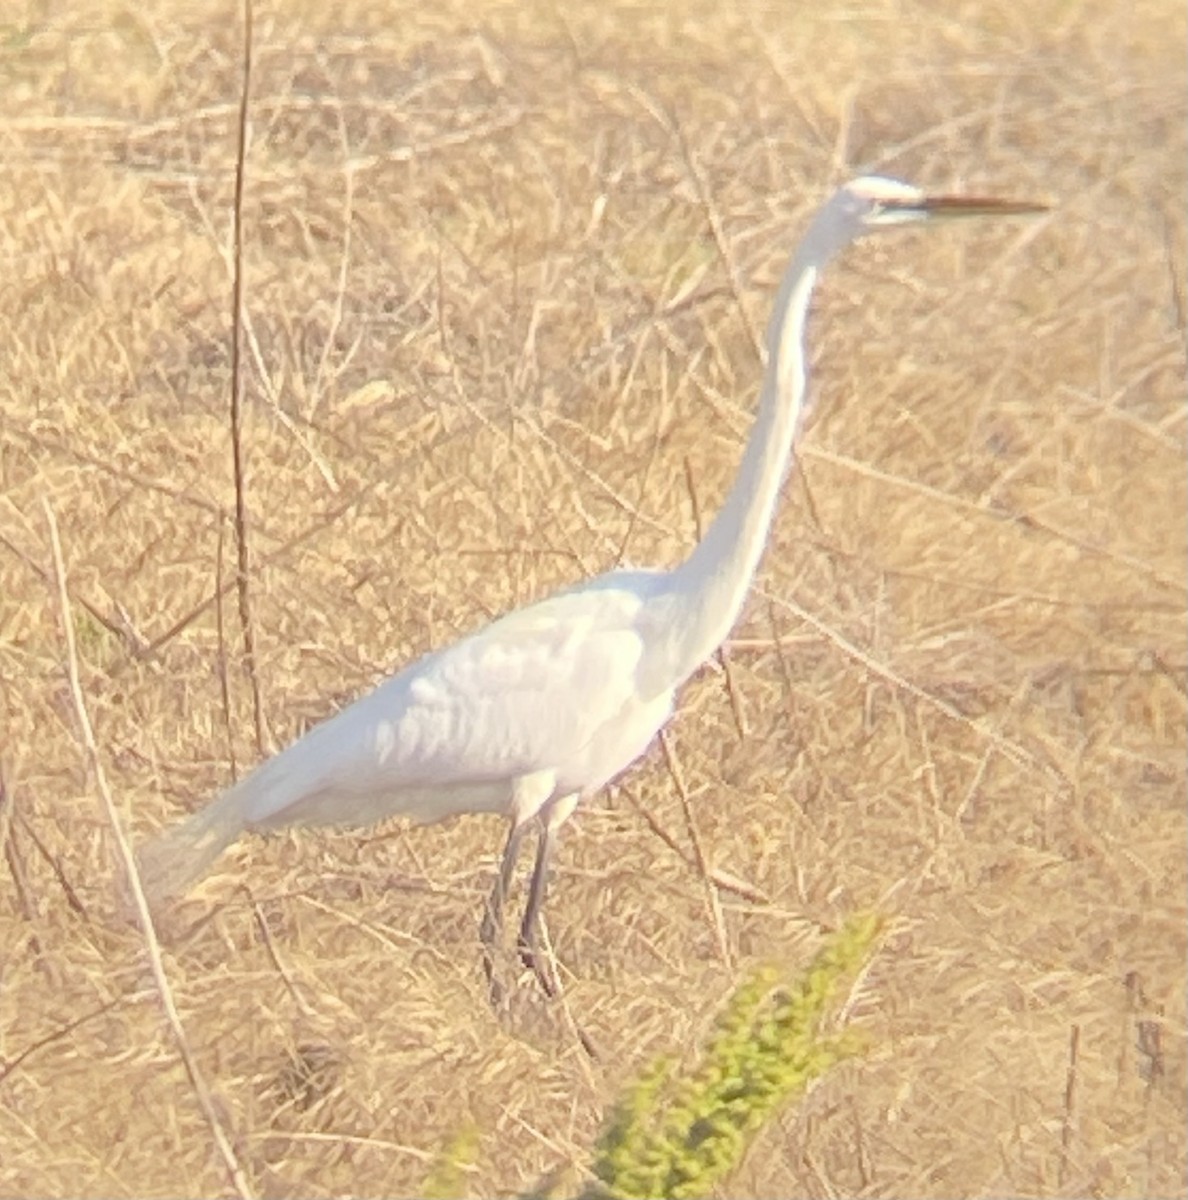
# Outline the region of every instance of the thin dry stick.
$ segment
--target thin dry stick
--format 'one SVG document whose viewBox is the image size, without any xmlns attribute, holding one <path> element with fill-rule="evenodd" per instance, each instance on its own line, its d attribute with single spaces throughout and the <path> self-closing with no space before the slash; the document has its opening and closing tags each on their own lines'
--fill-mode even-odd
<svg viewBox="0 0 1188 1200">
<path fill-rule="evenodd" d="M 274 967 L 295 1004 L 303 1016 L 310 1017 L 314 1015 L 313 1010 L 305 1000 L 292 977 L 281 961 L 272 939 L 267 920 L 258 902 L 247 887 L 242 888 L 252 909 L 263 942 Z"/>
<path fill-rule="evenodd" d="M 333 309 L 315 373 L 312 399 L 308 416 L 312 419 L 320 403 L 327 375 L 330 355 L 336 343 L 344 312 L 346 291 L 348 286 L 352 241 L 354 189 L 354 170 L 351 164 L 349 136 L 341 105 L 336 103 L 334 107 L 344 159 L 343 229 L 338 278 Z"/>
<path fill-rule="evenodd" d="M 322 515 L 282 543 L 272 552 L 262 558 L 264 565 L 283 563 L 288 555 L 318 534 L 324 531 L 365 500 L 379 487 L 384 480 L 378 477 L 346 500 Z M 209 594 L 148 643 L 142 657 L 152 658 L 203 615 L 235 586 L 235 579 L 224 583 L 221 590 Z"/>
<path fill-rule="evenodd" d="M 680 123 L 670 116 L 670 121 L 678 139 L 688 171 L 693 181 L 710 227 L 718 253 L 726 269 L 732 296 L 760 363 L 766 364 L 766 349 L 762 335 L 743 302 L 740 274 L 733 256 L 730 252 L 720 211 L 714 200 L 708 181 L 696 158 Z M 813 494 L 802 466 L 798 450 L 793 446 L 792 455 L 804 492 L 807 511 L 810 520 L 817 529 L 823 528 Z"/>
<path fill-rule="evenodd" d="M 237 546 L 237 590 L 245 660 L 252 693 L 255 736 L 258 755 L 263 758 L 266 750 L 262 695 L 256 664 L 254 626 L 252 621 L 250 583 L 250 554 L 243 455 L 242 418 L 243 379 L 242 362 L 244 277 L 242 255 L 243 194 L 244 190 L 252 59 L 252 0 L 244 0 L 244 42 L 242 88 L 240 100 L 233 214 L 233 277 L 230 416 L 235 494 L 235 523 Z"/>
<path fill-rule="evenodd" d="M 318 450 L 311 437 L 284 409 L 280 390 L 270 377 L 264 353 L 256 334 L 250 312 L 240 307 L 243 340 L 246 344 L 257 373 L 259 383 L 265 393 L 275 418 L 293 436 L 319 472 L 332 492 L 337 493 L 340 487 L 328 462 Z M 189 188 L 191 202 L 196 215 L 213 240 L 218 242 L 218 235 L 198 194 L 197 187 L 195 183 Z M 219 250 L 231 274 L 235 273 L 235 254 Z"/>
<path fill-rule="evenodd" d="M 68 681 L 88 765 L 94 777 L 131 892 L 136 914 L 140 924 L 156 988 L 196 1098 L 210 1129 L 217 1150 L 227 1170 L 237 1195 L 249 1200 L 253 1193 L 216 1110 L 207 1086 L 189 1046 L 163 965 L 159 943 L 132 849 L 123 828 L 103 767 L 81 687 L 73 622 L 59 533 L 52 507 L 43 496 L 42 502 L 49 531 L 67 661 Z"/>
<path fill-rule="evenodd" d="M 578 1022 L 573 1014 L 566 989 L 561 983 L 557 959 L 547 929 L 547 922 L 542 918 L 540 925 L 540 933 L 543 950 L 551 967 L 551 978 L 549 986 L 544 989 L 550 998 L 559 1002 L 565 1019 L 571 1031 L 582 1047 L 587 1057 L 583 1062 L 583 1069 L 588 1083 L 595 1083 L 589 1061 L 599 1062 L 601 1057 L 592 1038 Z"/>
<path fill-rule="evenodd" d="M 40 455 L 49 453 L 60 454 L 118 481 L 215 515 L 219 510 L 218 505 L 202 496 L 196 495 L 184 487 L 157 479 L 106 458 L 98 453 L 90 453 L 81 447 L 48 435 L 35 427 L 36 432 L 21 428 L 13 422 L 7 422 L 4 437 L 18 440 Z"/>
<path fill-rule="evenodd" d="M 1167 265 L 1169 294 L 1175 314 L 1176 327 L 1182 335 L 1188 322 L 1188 305 L 1185 298 L 1185 286 L 1182 272 L 1178 267 L 1178 256 L 1176 252 L 1173 219 L 1170 212 L 1163 212 L 1165 260 Z"/>
<path fill-rule="evenodd" d="M 378 488 L 392 481 L 392 475 L 390 471 L 386 476 L 375 478 L 323 514 L 261 558 L 262 565 L 284 564 L 292 552 L 332 526 L 348 513 L 365 503 Z M 152 659 L 194 622 L 208 612 L 217 601 L 218 595 L 212 592 L 176 620 L 165 630 L 147 642 L 138 654 L 141 658 Z M 464 407 L 473 420 L 446 431 L 421 449 L 420 454 L 431 455 L 445 447 L 455 444 L 481 424 L 494 428 L 472 405 L 466 403 L 463 396 Z M 588 472 L 574 457 L 564 459 L 585 474 L 626 512 L 637 515 L 648 526 L 667 534 L 670 530 L 625 501 L 601 478 Z M 564 448 L 535 427 L 533 431 L 566 458 Z M 223 584 L 223 593 L 227 592 L 236 585 L 234 579 Z M 122 663 L 117 663 L 113 670 L 122 670 Z M 0 545 L 6 541 L 0 533 Z"/>
<path fill-rule="evenodd" d="M 935 709 L 948 718 L 965 726 L 994 747 L 1010 762 L 1023 769 L 1033 768 L 1043 771 L 1048 777 L 1071 789 L 1071 783 L 1066 774 L 1054 763 L 1042 758 L 963 713 L 950 703 L 912 682 L 888 666 L 880 662 L 834 629 L 794 602 L 759 589 L 758 593 L 771 604 L 794 614 L 873 674 Z"/>
<path fill-rule="evenodd" d="M 737 265 L 729 249 L 723 222 L 704 172 L 697 161 L 682 126 L 675 118 L 668 114 L 671 130 L 678 139 L 686 166 L 696 189 L 720 257 L 726 270 L 731 293 L 749 338 L 758 358 L 762 361 L 765 355 L 763 339 L 743 300 L 743 289 Z"/>
<path fill-rule="evenodd" d="M 620 785 L 620 793 L 649 828 L 683 863 L 692 866 L 696 865 L 677 842 L 676 838 L 660 825 L 650 811 L 629 788 Z M 710 867 L 709 878 L 720 891 L 727 891 L 753 904 L 770 905 L 771 898 L 757 887 L 717 867 Z"/>
<path fill-rule="evenodd" d="M 23 812 L 17 812 L 14 819 L 19 823 L 23 834 L 29 838 L 45 863 L 49 866 L 63 891 L 67 903 L 71 910 L 90 924 L 90 917 L 83 903 L 67 877 L 58 857 L 53 855 Z"/>
<path fill-rule="evenodd" d="M 823 447 L 803 447 L 803 456 L 827 461 L 854 471 L 866 477 L 893 485 L 939 501 L 952 508 L 996 521 L 1015 524 L 1026 530 L 1038 530 L 1086 554 L 1107 558 L 1123 564 L 1150 579 L 1153 583 L 1180 593 L 1185 590 L 1182 580 L 1163 573 L 1159 568 L 1132 555 L 1091 542 L 1036 515 L 1010 509 L 984 501 L 972 500 L 878 468 Z"/>
<path fill-rule="evenodd" d="M 716 886 L 713 881 L 695 821 L 688 793 L 681 770 L 671 747 L 667 731 L 662 729 L 659 736 L 666 763 L 681 801 L 696 862 L 703 881 L 708 906 L 712 917 L 720 956 L 727 967 L 731 968 L 733 963 L 726 934 L 722 909 Z"/>
<path fill-rule="evenodd" d="M 0 858 L 8 852 L 12 826 L 13 806 L 8 791 L 3 760 L 0 758 Z"/>
<path fill-rule="evenodd" d="M 84 596 L 80 596 L 77 601 L 86 612 L 116 638 L 129 648 L 130 656 L 134 658 L 139 657 L 140 651 L 136 643 L 129 638 L 129 631 L 104 613 Z M 8 549 L 48 587 L 52 582 L 50 574 L 29 555 L 0 531 L 0 545 Z"/>
<path fill-rule="evenodd" d="M 366 1147 L 404 1154 L 424 1163 L 437 1163 L 441 1151 L 430 1152 L 404 1144 L 368 1136 L 316 1131 L 302 1132 L 286 1129 L 284 1136 L 286 1142 Z M 248 1135 L 249 1140 L 256 1141 L 275 1139 L 277 1135 L 274 1129 L 268 1128 Z"/>
<path fill-rule="evenodd" d="M 1061 1156 L 1058 1177 L 1058 1186 L 1063 1187 L 1069 1166 L 1074 1131 L 1076 1087 L 1079 1058 L 1080 1024 L 1074 1023 L 1070 1031 L 1069 1059 L 1067 1068 L 1064 1101 L 1064 1112 L 1061 1131 Z"/>
<path fill-rule="evenodd" d="M 117 1006 L 140 997 L 120 995 L 98 1007 L 60 1026 L 52 1032 L 31 1043 L 12 1059 L 0 1065 L 0 1083 L 40 1051 L 68 1036 L 83 1025 L 107 1013 Z"/>
<path fill-rule="evenodd" d="M 237 780 L 238 775 L 233 728 L 227 648 L 226 644 L 223 597 L 224 593 L 223 568 L 223 556 L 225 537 L 225 515 L 220 519 L 216 550 L 215 611 L 218 654 L 218 670 L 228 756 L 232 781 Z"/>
<path fill-rule="evenodd" d="M 638 493 L 641 502 L 647 493 L 647 488 L 662 440 L 661 432 L 665 419 L 665 412 L 668 406 L 669 389 L 668 384 L 668 358 L 661 355 L 660 362 L 662 381 L 659 391 L 661 402 L 657 425 L 653 433 L 651 450 L 640 474 Z M 614 561 L 616 566 L 622 566 L 628 546 L 636 528 L 636 516 L 630 515 Z"/>
<path fill-rule="evenodd" d="M 25 869 L 14 839 L 10 838 L 4 846 L 5 858 L 13 883 L 20 912 L 25 921 L 31 926 L 35 925 L 38 915 L 31 901 Z M 29 948 L 38 958 L 43 952 L 43 943 L 33 932 L 29 937 Z"/>
<path fill-rule="evenodd" d="M 32 930 L 36 927 L 37 916 L 30 897 L 24 862 L 16 842 L 16 828 L 14 822 L 14 800 L 9 791 L 4 777 L 0 774 L 0 845 L 12 879 L 17 902 L 21 914 Z M 34 955 L 39 956 L 43 953 L 43 946 L 36 933 L 32 932 L 29 937 L 29 946 Z M 0 1082 L 8 1072 L 7 1067 L 0 1070 Z"/>
<path fill-rule="evenodd" d="M 963 824 L 970 819 L 971 811 L 983 782 L 989 769 L 990 761 L 995 748 L 993 743 L 987 743 L 985 747 L 963 796 L 953 813 L 953 818 L 958 824 Z M 1004 737 L 1003 731 L 1009 719 L 1015 716 L 1032 692 L 1035 683 L 1032 678 L 1025 678 L 1005 708 L 998 713 L 993 725 L 993 734 L 998 737 Z"/>
</svg>

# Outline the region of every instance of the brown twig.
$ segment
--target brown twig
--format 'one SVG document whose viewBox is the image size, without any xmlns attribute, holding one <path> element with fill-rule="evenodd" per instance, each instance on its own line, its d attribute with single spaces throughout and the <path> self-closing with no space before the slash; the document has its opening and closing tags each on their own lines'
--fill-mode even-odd
<svg viewBox="0 0 1188 1200">
<path fill-rule="evenodd" d="M 24 812 L 18 811 L 2 771 L 0 769 L 0 844 L 12 878 L 21 912 L 26 921 L 33 921 L 37 915 L 31 897 L 23 860 L 17 845 L 16 830 L 18 825 L 53 872 L 64 893 L 68 905 L 74 913 L 89 923 L 90 917 L 78 894 L 70 882 L 60 861 L 48 848 Z M 38 955 L 42 949 L 40 939 L 33 933 L 30 940 Z"/>
<path fill-rule="evenodd" d="M 1064 1099 L 1064 1111 L 1061 1130 L 1061 1157 L 1058 1175 L 1058 1186 L 1063 1187 L 1069 1165 L 1074 1129 L 1076 1087 L 1079 1057 L 1080 1025 L 1075 1023 L 1071 1026 L 1070 1035 L 1069 1054 Z"/>
<path fill-rule="evenodd" d="M 382 479 L 378 478 L 364 486 L 356 493 L 328 512 L 323 514 L 261 559 L 265 566 L 283 562 L 286 556 L 313 537 L 331 526 L 352 509 L 356 507 L 381 485 Z M 192 607 L 165 630 L 149 641 L 144 649 L 144 657 L 152 658 L 215 605 L 222 595 L 227 594 L 235 586 L 236 580 L 224 581 L 221 589 L 211 593 Z"/>
<path fill-rule="evenodd" d="M 315 374 L 309 413 L 311 419 L 319 404 L 327 376 L 330 356 L 335 346 L 342 322 L 348 285 L 352 244 L 354 205 L 354 168 L 351 162 L 349 135 L 341 105 L 336 105 L 335 110 L 344 163 L 343 227 L 337 286 L 329 324 L 319 357 Z"/>
<path fill-rule="evenodd" d="M 13 808 L 7 787 L 3 761 L 0 759 L 0 855 L 7 853 L 9 848 L 12 824 Z"/>
<path fill-rule="evenodd" d="M 729 969 L 733 964 L 726 933 L 724 919 L 718 892 L 713 880 L 694 818 L 686 785 L 666 731 L 661 729 L 659 737 L 667 766 L 682 804 L 694 857 L 704 885 L 708 907 L 713 920 L 715 934 L 721 959 Z"/>
<path fill-rule="evenodd" d="M 0 844 L 12 878 L 20 911 L 26 922 L 33 922 L 36 913 L 29 894 L 23 861 L 17 848 L 14 819 L 15 813 L 13 797 L 9 791 L 4 776 L 0 772 Z M 38 955 L 43 947 L 34 932 L 30 937 L 30 943 Z"/>
<path fill-rule="evenodd" d="M 771 604 L 795 615 L 840 649 L 849 657 L 874 675 L 939 712 L 949 719 L 967 727 L 979 737 L 995 747 L 1006 759 L 1022 769 L 1037 769 L 1071 791 L 1072 785 L 1067 775 L 1056 763 L 989 729 L 981 722 L 963 713 L 947 700 L 912 682 L 888 665 L 879 660 L 807 610 L 789 599 L 757 589 L 759 595 Z"/>
<path fill-rule="evenodd" d="M 765 365 L 767 356 L 763 337 L 743 302 L 741 277 L 735 259 L 730 250 L 719 208 L 714 200 L 711 188 L 679 121 L 670 116 L 672 127 L 678 139 L 687 169 L 697 191 L 719 255 L 726 270 L 732 296 L 759 362 Z M 792 454 L 804 492 L 809 517 L 815 528 L 823 528 L 813 494 L 802 466 L 798 450 L 794 446 Z"/>
<path fill-rule="evenodd" d="M 15 818 L 20 824 L 23 833 L 27 835 L 42 858 L 53 872 L 64 894 L 68 905 L 74 913 L 89 923 L 90 917 L 82 901 L 66 875 L 59 858 L 51 852 L 23 812 L 15 813 Z"/>
<path fill-rule="evenodd" d="M 259 903 L 245 886 L 243 890 L 251 907 L 256 923 L 266 950 L 275 970 L 280 977 L 287 991 L 302 1015 L 308 1017 L 313 1015 L 313 1011 L 305 1000 L 289 972 L 283 964 L 274 945 L 266 918 Z"/>
<path fill-rule="evenodd" d="M 994 501 L 987 492 L 980 500 L 973 500 L 879 468 L 825 448 L 803 447 L 803 456 L 832 463 L 853 471 L 867 478 L 891 485 L 936 500 L 957 511 L 1003 523 L 1012 524 L 1029 531 L 1038 530 L 1084 554 L 1102 557 L 1118 562 L 1147 577 L 1153 584 L 1181 593 L 1185 590 L 1183 581 L 1162 571 L 1157 567 L 1133 555 L 1092 542 L 1037 515 L 1008 508 Z"/>
<path fill-rule="evenodd" d="M 225 593 L 223 574 L 225 531 L 225 513 L 220 517 L 216 551 L 215 578 L 215 612 L 218 671 L 228 757 L 232 782 L 238 778 L 230 689 L 229 664 L 226 642 L 223 597 Z"/>
<path fill-rule="evenodd" d="M 231 384 L 230 416 L 235 495 L 235 523 L 237 550 L 237 587 L 245 663 L 252 692 L 254 727 L 258 754 L 263 757 L 266 747 L 262 695 L 256 663 L 254 626 L 252 619 L 250 580 L 251 563 L 243 449 L 242 421 L 243 379 L 242 361 L 244 285 L 243 256 L 243 199 L 247 149 L 252 57 L 252 0 L 244 0 L 244 41 L 242 87 L 239 110 L 233 217 Z"/>
<path fill-rule="evenodd" d="M 658 838 L 683 862 L 690 866 L 696 865 L 673 836 L 656 820 L 654 816 L 629 788 L 620 786 L 620 793 L 653 834 Z M 770 896 L 754 885 L 733 875 L 718 867 L 709 867 L 709 878 L 718 890 L 731 893 L 748 902 L 761 905 L 768 905 L 772 902 Z"/>
<path fill-rule="evenodd" d="M 666 113 L 672 132 L 678 140 L 687 170 L 696 190 L 720 258 L 726 270 L 731 295 L 757 357 L 762 360 L 764 356 L 763 339 L 743 300 L 743 288 L 737 264 L 730 250 L 720 212 L 705 174 L 695 156 L 682 126 L 671 113 Z"/>
<path fill-rule="evenodd" d="M 155 985 L 195 1096 L 210 1129 L 213 1140 L 237 1194 L 247 1200 L 253 1193 L 217 1112 L 207 1085 L 189 1045 L 163 964 L 160 946 L 131 846 L 126 835 L 107 780 L 82 691 L 73 621 L 58 526 L 50 502 L 43 497 L 42 502 L 50 537 L 59 606 L 65 645 L 68 682 L 87 764 L 94 778 L 129 887 L 135 912 L 140 924 Z"/>
<path fill-rule="evenodd" d="M 121 995 L 88 1012 L 83 1014 L 60 1026 L 50 1033 L 32 1042 L 13 1058 L 0 1064 L 0 1082 L 2 1082 L 35 1054 L 65 1037 L 83 1025 L 105 1014 L 124 1002 L 135 998 Z"/>
<path fill-rule="evenodd" d="M 84 596 L 79 595 L 78 602 L 83 609 L 128 649 L 130 657 L 139 658 L 143 647 L 135 641 L 130 629 L 104 613 L 93 603 Z M 0 545 L 7 549 L 27 567 L 47 586 L 52 585 L 52 577 L 45 569 L 0 531 Z"/>
</svg>

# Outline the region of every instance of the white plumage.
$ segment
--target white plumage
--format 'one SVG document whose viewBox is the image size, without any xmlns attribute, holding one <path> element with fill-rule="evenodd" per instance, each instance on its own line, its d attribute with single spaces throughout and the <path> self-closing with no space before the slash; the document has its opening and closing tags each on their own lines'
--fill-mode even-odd
<svg viewBox="0 0 1188 1200">
<path fill-rule="evenodd" d="M 767 336 L 768 361 L 756 421 L 735 484 L 702 542 L 684 563 L 670 571 L 612 571 L 503 617 L 452 645 L 428 654 L 277 754 L 198 812 L 141 849 L 140 868 L 146 892 L 154 904 L 189 887 L 241 833 L 309 825 L 361 826 L 397 815 L 428 822 L 466 813 L 503 813 L 512 826 L 481 931 L 488 951 L 500 928 L 505 897 L 525 830 L 535 817 L 543 827 L 521 932 L 521 951 L 549 989 L 551 985 L 531 955 L 555 833 L 582 798 L 596 792 L 641 756 L 672 713 L 675 691 L 722 642 L 736 620 L 761 555 L 802 414 L 806 387 L 804 332 L 812 291 L 821 269 L 843 247 L 866 231 L 943 216 L 1037 212 L 1039 205 L 955 197 L 931 197 L 896 181 L 867 176 L 841 188 L 816 216 L 781 282 Z"/>
<path fill-rule="evenodd" d="M 466 813 L 510 811 L 515 780 L 549 775 L 554 785 L 533 810 L 517 814 L 526 821 L 554 797 L 596 791 L 642 752 L 672 712 L 673 686 L 645 696 L 639 676 L 655 615 L 647 609 L 648 582 L 663 580 L 663 575 L 618 571 L 511 613 L 462 640 L 419 659 L 261 765 L 221 797 L 142 850 L 139 863 L 147 893 L 156 900 L 188 888 L 241 833 L 300 825 L 366 825 L 397 814 L 427 823 Z"/>
</svg>

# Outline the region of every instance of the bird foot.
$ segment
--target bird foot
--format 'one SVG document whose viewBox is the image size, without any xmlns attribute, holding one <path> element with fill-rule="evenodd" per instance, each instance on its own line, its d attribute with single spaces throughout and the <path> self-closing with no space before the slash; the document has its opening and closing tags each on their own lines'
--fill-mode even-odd
<svg viewBox="0 0 1188 1200">
<path fill-rule="evenodd" d="M 521 938 L 517 944 L 517 950 L 521 963 L 532 972 L 547 998 L 555 1000 L 559 993 L 559 988 L 553 973 L 546 964 L 546 960 L 528 940 Z"/>
</svg>

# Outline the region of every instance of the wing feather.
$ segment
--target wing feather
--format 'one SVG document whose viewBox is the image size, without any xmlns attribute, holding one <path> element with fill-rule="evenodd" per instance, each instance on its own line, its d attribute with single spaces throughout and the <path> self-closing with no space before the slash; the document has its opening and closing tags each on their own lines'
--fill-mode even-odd
<svg viewBox="0 0 1188 1200">
<path fill-rule="evenodd" d="M 637 590 L 604 586 L 596 590 L 576 589 L 514 612 L 466 638 L 417 661 L 306 735 L 258 769 L 271 778 L 259 780 L 247 817 L 252 824 L 265 825 L 288 816 L 287 810 L 313 794 L 371 796 L 378 805 L 392 795 L 392 811 L 400 811 L 399 795 L 427 788 L 473 793 L 571 759 L 637 695 L 636 674 L 645 643 L 635 624 L 642 602 Z"/>
</svg>

